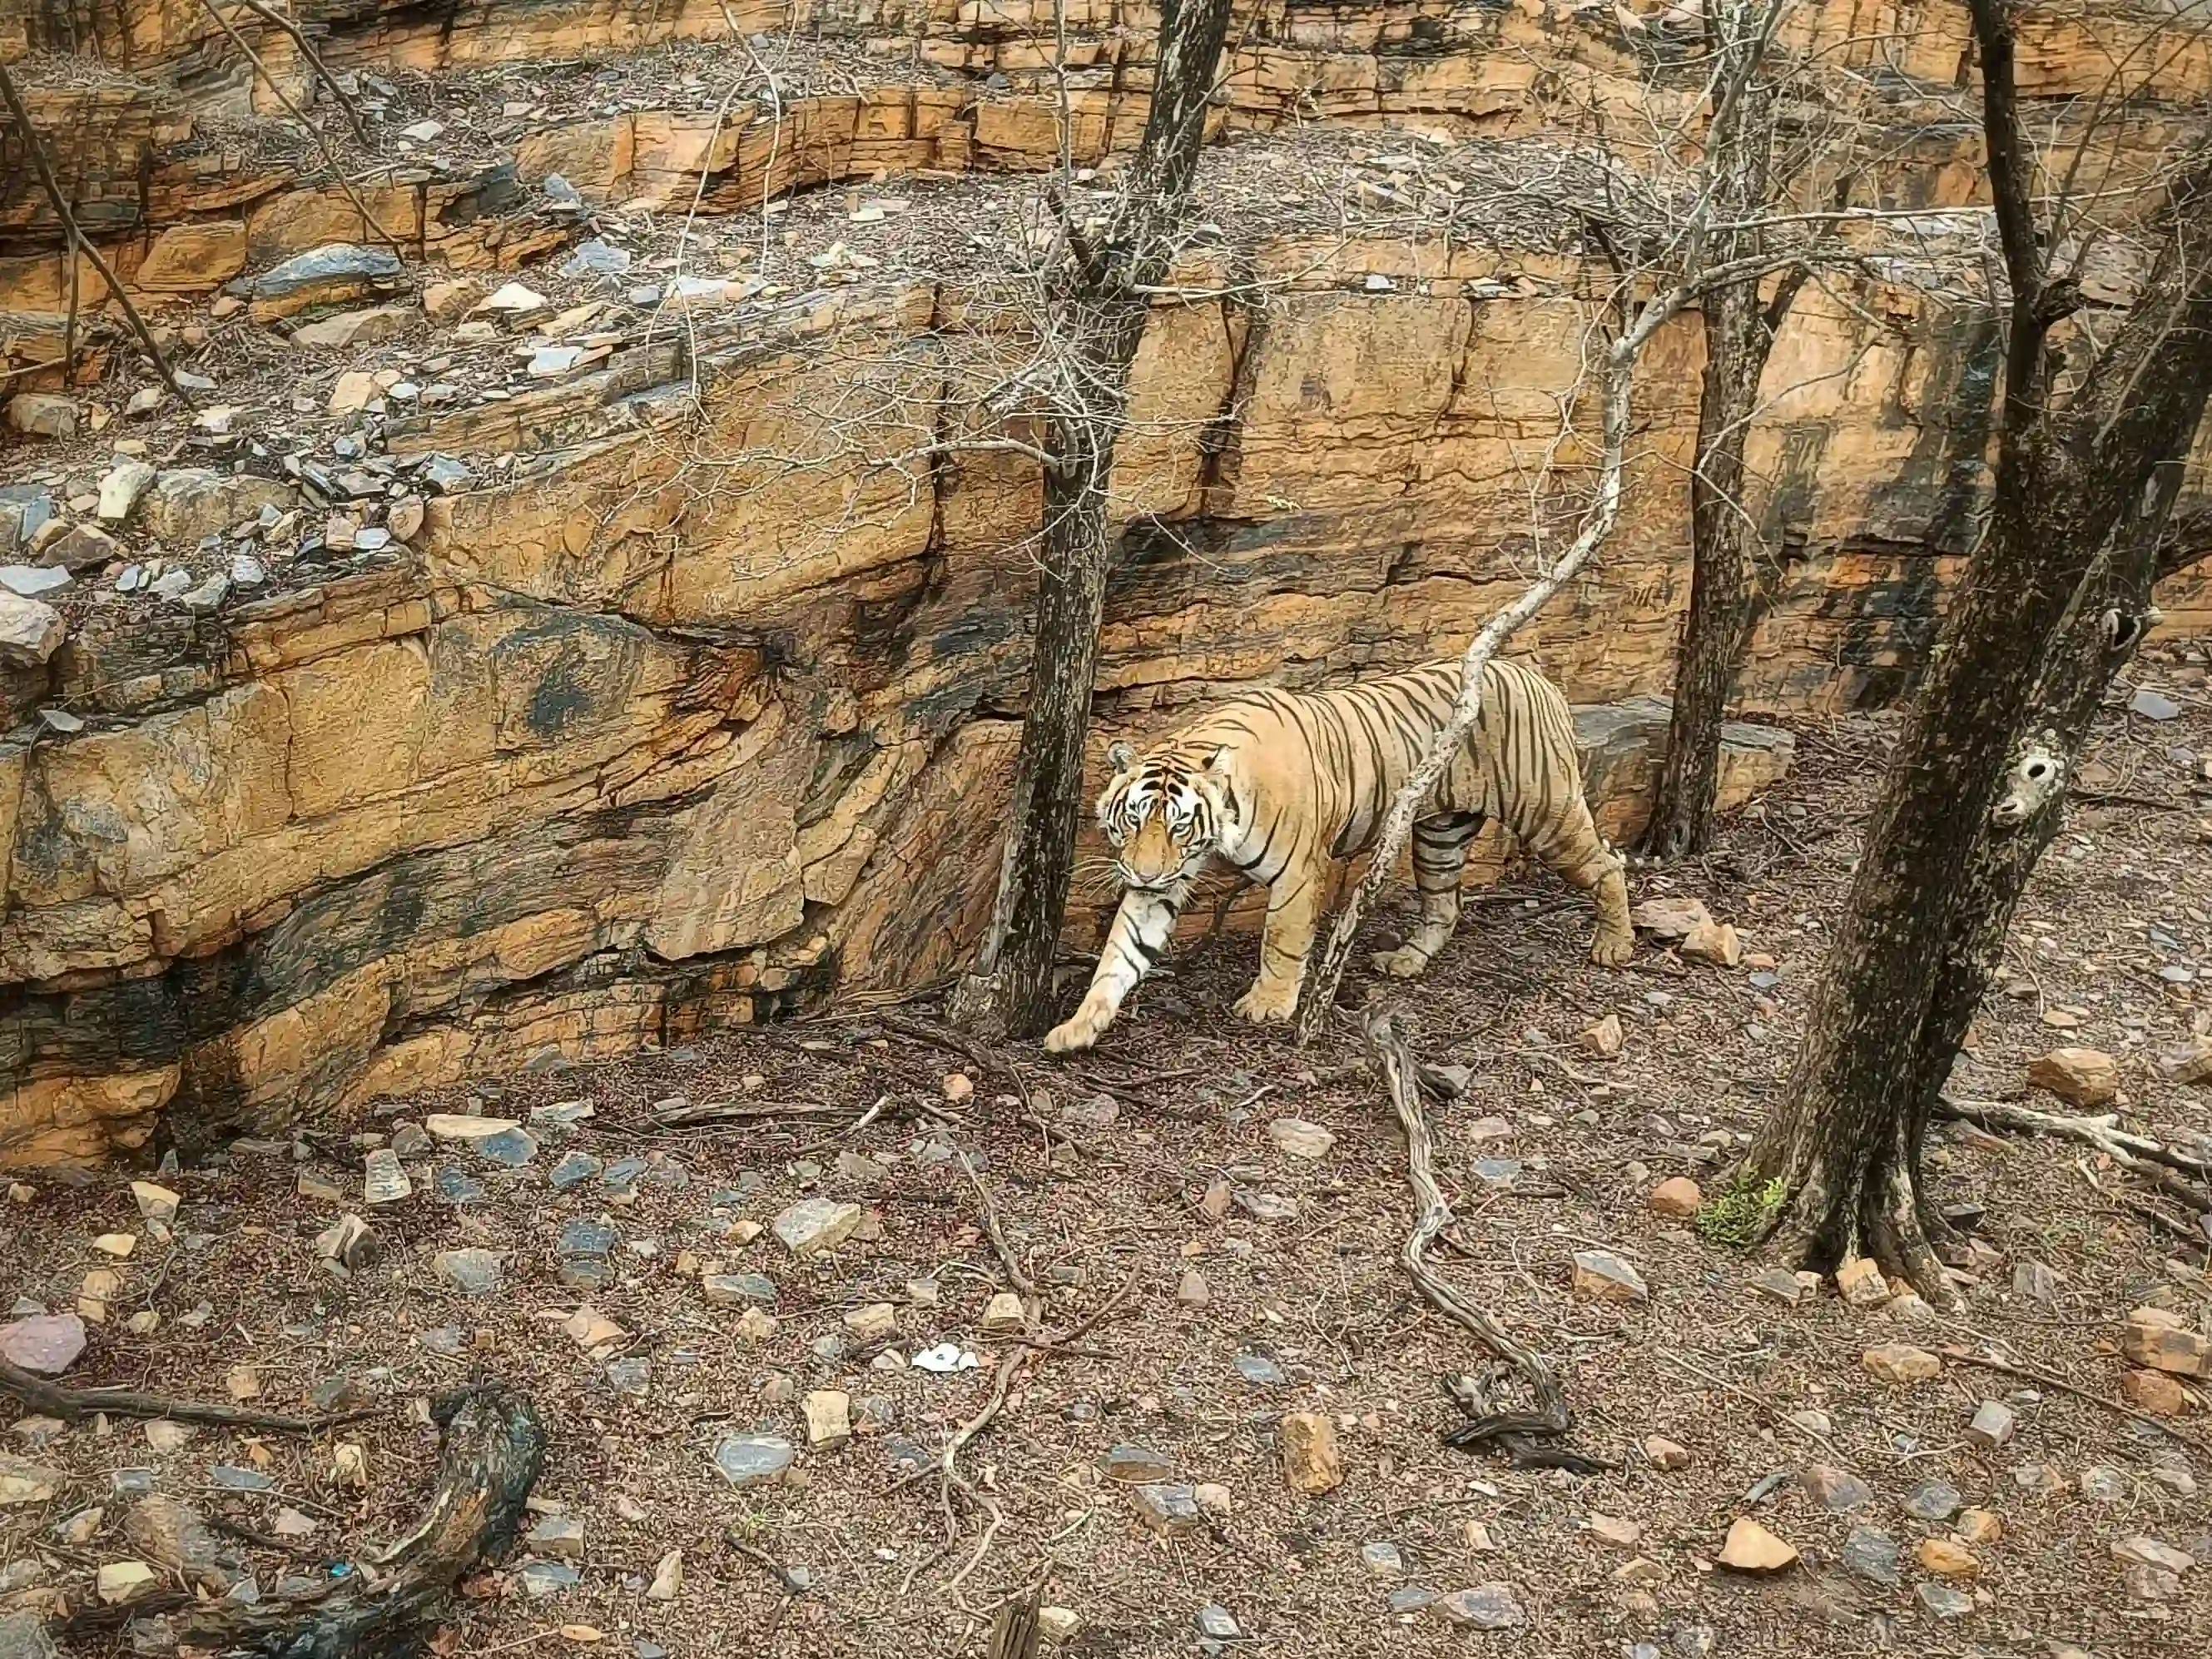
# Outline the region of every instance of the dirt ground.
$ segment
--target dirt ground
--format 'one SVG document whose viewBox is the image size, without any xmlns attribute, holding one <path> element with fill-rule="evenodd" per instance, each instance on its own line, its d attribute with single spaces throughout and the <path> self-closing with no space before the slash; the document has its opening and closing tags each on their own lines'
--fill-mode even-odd
<svg viewBox="0 0 2212 1659">
<path fill-rule="evenodd" d="M 1762 1267 L 1646 1207 L 1654 1184 L 1685 1174 L 1712 1189 L 1784 1083 L 1829 918 L 1843 896 L 1886 726 L 1861 719 L 1800 728 L 1799 771 L 1697 865 L 1635 878 L 1636 895 L 1697 894 L 1774 967 L 1692 967 L 1647 944 L 1620 974 L 1586 963 L 1589 911 L 1546 879 L 1479 904 L 1427 982 L 1406 993 L 1425 1059 L 1471 1068 L 1468 1094 L 1435 1119 L 1466 1252 L 1437 1258 L 1449 1279 L 1557 1361 L 1577 1416 L 1572 1444 L 1620 1467 L 1594 1478 L 1527 1471 L 1439 1445 L 1457 1415 L 1438 1381 L 1480 1356 L 1421 1302 L 1395 1262 L 1412 1213 L 1399 1135 L 1350 1031 L 1308 1053 L 1225 1014 L 1254 966 L 1249 939 L 1213 939 L 1178 957 L 1080 1065 L 1019 1056 L 1029 1086 L 1050 1097 L 1051 1149 L 973 1066 L 974 1098 L 947 1099 L 955 1059 L 857 1009 L 680 1051 L 403 1104 L 356 1128 L 385 1138 L 438 1110 L 507 1115 L 585 1099 L 594 1113 L 513 1170 L 449 1144 L 410 1158 L 413 1197 L 365 1210 L 360 1143 L 252 1146 L 170 1179 L 183 1206 L 166 1242 L 141 1222 L 124 1175 L 32 1179 L 1 1212 L 0 1285 L 57 1310 L 74 1306 L 99 1234 L 135 1235 L 121 1285 L 70 1379 L 226 1401 L 234 1367 L 252 1366 L 265 1406 L 287 1407 L 339 1377 L 380 1409 L 358 1425 L 310 1438 L 201 1429 L 161 1451 L 140 1423 L 14 1426 L 4 1449 L 67 1475 L 52 1502 L 0 1510 L 7 1601 L 91 1603 L 97 1565 L 130 1557 L 131 1469 L 161 1492 L 262 1535 L 313 1524 L 284 1553 L 228 1539 L 264 1594 L 398 1536 L 424 1502 L 438 1459 L 422 1402 L 479 1374 L 529 1391 L 552 1434 L 538 1503 L 583 1525 L 574 1587 L 550 1584 L 550 1536 L 474 1585 L 437 1651 L 817 1655 L 980 1652 L 994 1606 L 1035 1583 L 1079 1621 L 1076 1651 L 1133 1656 L 1193 1651 L 1209 1602 L 1235 1619 L 1238 1649 L 1286 1656 L 1464 1653 L 1754 1655 L 2200 1654 L 2212 1608 L 2212 1454 L 2203 1392 L 2171 1433 L 2087 1400 L 1954 1361 L 1917 1386 L 1877 1382 L 1859 1361 L 1872 1343 L 1963 1344 L 2117 1399 L 2120 1316 L 2147 1299 L 2205 1318 L 2204 1255 L 2126 1206 L 2148 1194 L 2077 1146 L 1944 1130 L 1931 1154 L 1941 1201 L 1985 1206 L 1965 1315 L 1930 1326 L 1846 1309 L 1832 1291 L 1793 1310 L 1747 1288 Z M 2069 825 L 2039 876 L 2012 945 L 2013 989 L 1985 1010 L 1956 1085 L 1966 1096 L 2023 1098 L 2026 1062 L 2061 1042 L 2118 1056 L 2130 1121 L 2175 1137 L 2212 1135 L 2212 1092 L 2164 1082 L 2151 1059 L 2189 1038 L 2212 966 L 2212 710 L 2201 668 L 2164 660 L 2141 673 L 2184 709 L 2166 723 L 2114 712 Z M 1050 1334 L 1096 1319 L 1066 1349 L 1030 1358 L 958 1467 L 1000 1506 L 1000 1526 L 908 1471 L 987 1403 L 1009 1343 L 982 1328 L 986 1302 L 1008 1284 L 949 1148 L 971 1150 Z M 1914 1519 L 1902 1500 L 1932 1478 L 1999 1519 L 1965 1613 L 1938 1620 L 1913 1552 L 1960 1524 Z M 1115 1446 L 1143 1448 L 1215 1505 L 1175 1537 L 1157 1536 L 1102 1462 Z M 859 1237 L 807 1262 L 753 1227 L 816 1194 L 866 1206 Z M 1285 1486 L 1278 1421 L 1294 1410 L 1336 1424 L 1344 1482 L 1316 1498 Z M 1510 1588 L 1525 1622 L 1490 1634 L 1400 1604 L 1487 1584 Z M 1714 1565 L 1732 1521 L 1749 1516 L 1802 1553 L 1784 1572 L 1751 1579 Z M 1613 1250 L 1649 1281 L 1647 1304 L 1591 1302 L 1570 1290 L 1571 1252 Z M 781 1482 L 733 1488 L 712 1455 L 740 1434 L 781 1437 L 797 1455 Z M 2114 1544 L 2141 1535 L 2196 1558 L 2163 1600 L 2131 1595 Z M 701 1259 L 774 1281 L 773 1334 L 702 1295 Z M 618 1237 L 602 1289 L 562 1285 L 562 1228 L 603 1217 Z M 317 1258 L 313 1239 L 347 1210 L 368 1217 L 384 1255 L 345 1279 Z M 854 1401 L 851 1443 L 810 1451 L 799 1396 L 835 1389 Z M 597 1175 L 556 1193 L 549 1172 L 574 1152 L 649 1163 L 627 1193 Z M 1894 1586 L 1868 1581 L 1843 1558 L 1854 1528 L 1886 1533 L 1903 1559 Z M 441 1276 L 437 1252 L 498 1252 L 501 1288 L 468 1297 Z M 1851 1471 L 1871 1490 L 1849 1514 L 1816 1502 L 1803 1471 L 1818 1463 Z M 654 1133 L 672 1098 L 785 1110 Z M 1334 1145 L 1316 1161 L 1286 1157 L 1269 1127 L 1285 1116 L 1324 1126 Z M 1961 1437 L 1981 1400 L 2008 1404 L 2017 1431 L 1992 1452 Z M 1576 1039 L 1608 1010 L 1627 1030 L 1619 1060 L 1595 1059 Z M 588 1352 L 563 1328 L 581 1302 L 622 1328 Z M 365 1492 L 329 1479 L 344 1441 L 366 1448 Z M 908 1362 L 948 1342 L 980 1366 L 939 1376 Z M 1689 1449 L 1686 1468 L 1655 1468 L 1642 1446 L 1655 1433 Z M 672 1601 L 645 1593 L 670 1550 L 684 1562 Z M 2023 1261 L 2056 1273 L 2048 1300 L 2014 1288 Z M 863 1336 L 846 1316 L 880 1303 L 896 1329 Z M 260 1470 L 265 1491 L 226 1491 L 217 1467 Z M 1285 1219 L 1248 1213 L 1255 1194 L 1295 1200 Z M 1218 1182 L 1246 1196 L 1213 1219 L 1205 1194 Z M 76 1651 L 128 1651 L 124 1635 L 93 1634 Z M 1362 1555 L 1393 1545 L 1402 1576 Z"/>
</svg>

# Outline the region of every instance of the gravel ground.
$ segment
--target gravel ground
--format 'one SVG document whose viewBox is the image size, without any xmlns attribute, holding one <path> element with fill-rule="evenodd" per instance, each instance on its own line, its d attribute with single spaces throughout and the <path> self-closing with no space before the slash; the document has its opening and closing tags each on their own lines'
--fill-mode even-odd
<svg viewBox="0 0 2212 1659">
<path fill-rule="evenodd" d="M 387 1138 L 437 1110 L 509 1115 L 586 1100 L 595 1114 L 511 1170 L 450 1145 L 413 1157 L 414 1196 L 368 1211 L 344 1129 L 183 1171 L 173 1236 L 143 1225 L 121 1174 L 30 1180 L 5 1211 L 0 1272 L 19 1297 L 68 1308 L 105 1232 L 134 1236 L 122 1283 L 70 1379 L 222 1401 L 241 1365 L 280 1408 L 343 1376 L 378 1409 L 358 1425 L 309 1438 L 202 1429 L 164 1451 L 135 1422 L 11 1431 L 7 1449 L 65 1473 L 58 1499 L 0 1510 L 7 1595 L 87 1603 L 97 1565 L 134 1556 L 115 1472 L 149 1469 L 155 1489 L 260 1533 L 313 1524 L 286 1556 L 240 1544 L 263 1589 L 398 1535 L 425 1499 L 437 1457 L 422 1402 L 478 1374 L 529 1390 L 554 1437 L 539 1504 L 583 1523 L 578 1583 L 543 1595 L 552 1538 L 475 1583 L 435 1650 L 808 1654 L 979 1652 L 994 1606 L 1033 1584 L 1079 1621 L 1077 1651 L 1137 1656 L 1192 1651 L 1208 1603 L 1227 1610 L 1251 1650 L 1289 1656 L 1486 1652 L 1773 1655 L 2200 1652 L 2212 1591 L 2203 1395 L 2174 1435 L 2059 1390 L 1957 1363 L 1914 1387 L 1877 1382 L 1858 1358 L 1875 1342 L 1965 1343 L 2114 1398 L 2120 1316 L 2147 1299 L 2204 1319 L 2203 1253 L 2154 1231 L 2123 1202 L 2143 1193 L 2074 1146 L 1943 1131 L 1931 1154 L 1941 1200 L 1986 1205 L 1966 1314 L 1932 1328 L 1822 1297 L 1791 1310 L 1747 1291 L 1760 1267 L 1647 1208 L 1651 1187 L 1681 1174 L 1707 1185 L 1782 1086 L 1821 941 L 1846 879 L 1887 726 L 1854 720 L 1800 729 L 1801 771 L 1698 864 L 1638 877 L 1636 895 L 1697 894 L 1776 965 L 1728 973 L 1646 947 L 1618 975 L 1587 964 L 1588 908 L 1545 882 L 1483 902 L 1425 983 L 1406 993 L 1425 1058 L 1471 1069 L 1467 1097 L 1437 1115 L 1443 1176 L 1462 1222 L 1440 1270 L 1558 1362 L 1577 1416 L 1572 1443 L 1620 1467 L 1594 1478 L 1522 1471 L 1438 1444 L 1456 1416 L 1437 1382 L 1479 1356 L 1418 1299 L 1395 1262 L 1411 1213 L 1397 1133 L 1347 1034 L 1304 1054 L 1224 1014 L 1253 967 L 1250 939 L 1212 939 L 1183 954 L 1080 1066 L 1019 1060 L 1054 1130 L 1048 1147 L 988 1073 L 946 1084 L 950 1056 L 859 1009 L 677 1052 L 410 1103 L 349 1128 Z M 2131 1122 L 2212 1133 L 2208 1093 L 2162 1082 L 2149 1059 L 2203 1028 L 2202 993 L 2157 972 L 2212 961 L 2212 801 L 2191 776 L 2212 732 L 2202 667 L 2161 662 L 2143 672 L 2185 710 L 2167 724 L 2116 714 L 2072 823 L 2037 880 L 2011 947 L 2016 995 L 1993 997 L 1958 1081 L 1966 1094 L 2021 1097 L 2025 1062 L 2060 1041 L 2118 1055 Z M 975 1188 L 943 1157 L 970 1150 L 1049 1334 L 1097 1322 L 1014 1372 L 1004 1409 L 958 1459 L 1001 1524 L 905 1474 L 988 1402 L 1009 1346 L 983 1319 L 1006 1280 Z M 1930 1480 L 1998 1518 L 1961 1616 L 1934 1618 L 1913 1551 L 1960 1525 L 1914 1519 L 1902 1502 Z M 1127 1444 L 1222 1492 L 1177 1536 L 1157 1537 L 1101 1462 Z M 1393 1591 L 1506 1586 L 1526 1622 L 1493 1634 L 1391 1608 Z M 1295 1410 L 1335 1424 L 1344 1481 L 1318 1498 L 1287 1488 L 1278 1422 Z M 758 1226 L 810 1195 L 864 1206 L 860 1237 L 805 1262 Z M 1593 1303 L 1570 1290 L 1571 1252 L 1612 1250 L 1649 1280 L 1648 1304 Z M 712 1462 L 727 1436 L 757 1432 L 798 1450 L 782 1482 L 733 1488 Z M 2196 1558 L 2163 1601 L 2131 1595 L 2114 1544 L 2142 1535 Z M 585 1293 L 560 1279 L 562 1230 L 602 1218 L 617 1236 L 606 1285 Z M 1717 1568 L 1723 1535 L 1754 1516 L 1803 1558 L 1770 1578 Z M 346 1210 L 368 1215 L 384 1253 L 347 1279 L 316 1259 L 313 1237 Z M 835 1389 L 855 1401 L 850 1444 L 810 1451 L 799 1395 Z M 774 1330 L 702 1294 L 708 1271 L 772 1279 Z M 1869 1583 L 1842 1555 L 1854 1527 L 1885 1533 L 1905 1556 L 1898 1584 Z M 466 1248 L 499 1253 L 500 1291 L 465 1296 L 433 1259 Z M 575 1152 L 646 1164 L 624 1192 L 599 1172 L 556 1193 L 548 1173 Z M 1814 1500 L 1808 1465 L 1849 1469 L 1869 1489 L 1848 1515 Z M 2018 1429 L 1993 1452 L 1961 1437 L 1979 1401 L 2008 1403 Z M 1269 1126 L 1291 1117 L 1334 1135 L 1318 1160 L 1286 1157 Z M 1628 1033 L 1618 1060 L 1583 1053 L 1577 1034 L 1610 1010 Z M 563 1328 L 581 1302 L 621 1328 L 589 1352 Z M 937 1376 L 909 1362 L 941 1342 L 978 1356 L 979 1368 Z M 332 1483 L 337 1442 L 365 1447 L 366 1491 Z M 675 1098 L 756 1115 L 669 1129 Z M 1656 1433 L 1688 1449 L 1686 1468 L 1655 1468 L 1642 1447 Z M 268 1491 L 223 1491 L 216 1465 L 264 1469 Z M 673 1600 L 645 1594 L 670 1550 L 684 1557 Z M 2014 1290 L 2023 1261 L 2056 1273 L 2048 1300 Z M 1395 1546 L 1402 1577 L 1364 1559 L 1370 1544 Z"/>
</svg>

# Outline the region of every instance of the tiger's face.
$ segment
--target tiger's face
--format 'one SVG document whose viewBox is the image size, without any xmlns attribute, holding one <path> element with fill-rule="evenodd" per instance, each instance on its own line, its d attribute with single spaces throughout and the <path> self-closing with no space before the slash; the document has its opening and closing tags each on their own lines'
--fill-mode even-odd
<svg viewBox="0 0 2212 1659">
<path fill-rule="evenodd" d="M 1116 742 L 1107 751 L 1113 773 L 1097 805 L 1099 825 L 1115 856 L 1118 874 L 1127 887 L 1163 891 L 1191 880 L 1200 873 L 1236 823 L 1236 804 L 1226 771 L 1226 750 L 1218 750 L 1202 762 L 1170 753 L 1138 757 L 1127 744 Z"/>
</svg>

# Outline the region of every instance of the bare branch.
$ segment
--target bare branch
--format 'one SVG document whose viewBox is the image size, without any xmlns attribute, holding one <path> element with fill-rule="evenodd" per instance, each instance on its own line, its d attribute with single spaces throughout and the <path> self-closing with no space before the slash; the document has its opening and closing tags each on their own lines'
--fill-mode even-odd
<svg viewBox="0 0 2212 1659">
<path fill-rule="evenodd" d="M 169 391 L 189 407 L 193 401 L 180 383 L 141 313 L 100 252 L 86 238 L 57 179 L 43 139 L 33 125 L 15 83 L 5 64 L 0 64 L 0 98 L 3 98 L 9 113 L 22 131 L 25 143 L 43 191 L 64 228 L 72 264 L 72 293 L 75 289 L 75 258 L 80 253 L 89 261 L 121 309 Z"/>
</svg>

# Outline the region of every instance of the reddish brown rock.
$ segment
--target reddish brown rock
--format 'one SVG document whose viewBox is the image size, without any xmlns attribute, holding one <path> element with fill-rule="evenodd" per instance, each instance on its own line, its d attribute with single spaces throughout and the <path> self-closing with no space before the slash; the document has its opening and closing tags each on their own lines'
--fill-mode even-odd
<svg viewBox="0 0 2212 1659">
<path fill-rule="evenodd" d="M 2112 1056 L 2100 1050 L 2079 1047 L 2063 1047 L 2046 1053 L 2031 1063 L 2027 1073 L 2027 1082 L 2078 1108 L 2093 1109 L 2108 1105 L 2119 1091 L 2119 1067 Z"/>
<path fill-rule="evenodd" d="M 2122 1351 L 2136 1364 L 2178 1376 L 2200 1377 L 2212 1376 L 2212 1339 L 2185 1324 L 2179 1316 L 2161 1309 L 2144 1305 L 2130 1311 L 2123 1328 Z"/>
</svg>

